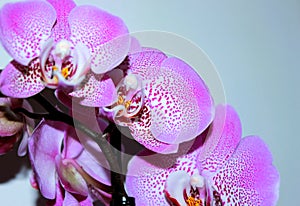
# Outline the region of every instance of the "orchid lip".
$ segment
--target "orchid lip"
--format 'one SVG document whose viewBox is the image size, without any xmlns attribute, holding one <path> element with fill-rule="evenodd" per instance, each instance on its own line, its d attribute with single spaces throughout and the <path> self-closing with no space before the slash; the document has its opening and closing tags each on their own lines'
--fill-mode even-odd
<svg viewBox="0 0 300 206">
<path fill-rule="evenodd" d="M 186 204 L 187 202 L 187 206 L 202 206 L 204 202 L 203 197 L 200 195 L 204 192 L 201 193 L 202 190 L 206 188 L 204 186 L 205 184 L 205 178 L 198 174 L 195 174 L 190 177 L 190 187 L 185 189 L 185 193 L 184 193 Z M 187 192 L 188 191 L 190 192 Z"/>
<path fill-rule="evenodd" d="M 117 90 L 118 98 L 116 102 L 109 108 L 108 107 L 104 108 L 104 111 L 108 112 L 112 112 L 115 122 L 120 125 L 127 126 L 131 123 L 130 119 L 137 117 L 138 115 L 141 111 L 143 106 L 144 100 L 144 92 L 141 79 L 138 75 L 134 74 L 128 74 L 118 85 L 116 88 Z"/>
<path fill-rule="evenodd" d="M 197 172 L 191 175 L 183 171 L 179 171 L 169 175 L 170 181 L 180 182 L 183 187 L 178 187 L 182 189 L 182 193 L 175 190 L 171 187 L 167 186 L 165 190 L 166 197 L 169 201 L 176 205 L 199 206 L 209 205 L 216 206 L 222 206 L 223 204 L 220 194 L 217 191 L 208 180 Z"/>
<path fill-rule="evenodd" d="M 80 84 L 85 77 L 85 75 L 89 69 L 90 56 L 88 48 L 84 45 L 80 43 L 73 47 L 72 43 L 67 40 L 63 39 L 56 43 L 53 39 L 49 38 L 45 43 L 42 48 L 40 58 L 42 75 L 42 79 L 46 86 L 50 88 L 56 88 L 60 85 L 73 86 Z"/>
</svg>

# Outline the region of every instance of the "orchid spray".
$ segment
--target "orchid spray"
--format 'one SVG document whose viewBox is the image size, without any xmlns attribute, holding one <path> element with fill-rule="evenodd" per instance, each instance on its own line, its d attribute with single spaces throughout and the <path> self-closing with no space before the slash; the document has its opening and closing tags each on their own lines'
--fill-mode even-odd
<svg viewBox="0 0 300 206">
<path fill-rule="evenodd" d="M 47 205 L 93 205 L 96 200 L 105 205 L 117 206 L 122 205 L 183 205 L 194 206 L 245 205 L 268 206 L 277 204 L 279 189 L 279 175 L 272 163 L 272 156 L 266 144 L 257 136 L 241 137 L 241 125 L 238 115 L 231 106 L 224 104 L 215 106 L 210 90 L 202 78 L 191 66 L 181 59 L 154 48 L 144 47 L 131 35 L 122 19 L 94 6 L 77 6 L 73 0 L 29 0 L 6 4 L 0 11 L 0 40 L 4 48 L 13 59 L 0 73 L 0 89 L 1 93 L 0 106 L 0 155 L 5 155 L 16 143 L 20 141 L 18 153 L 21 157 L 28 154 L 32 168 L 31 184 L 47 201 Z M 128 162 L 122 153 L 133 155 Z"/>
</svg>

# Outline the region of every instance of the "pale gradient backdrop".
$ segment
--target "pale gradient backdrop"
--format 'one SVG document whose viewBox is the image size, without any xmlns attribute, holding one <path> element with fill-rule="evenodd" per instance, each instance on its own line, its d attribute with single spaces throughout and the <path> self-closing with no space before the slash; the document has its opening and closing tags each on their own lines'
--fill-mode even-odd
<svg viewBox="0 0 300 206">
<path fill-rule="evenodd" d="M 269 146 L 274 158 L 274 164 L 279 170 L 281 177 L 280 197 L 278 205 L 283 206 L 296 204 L 299 193 L 300 178 L 299 150 L 300 143 L 298 131 L 300 111 L 299 73 L 300 49 L 300 0 L 269 0 L 237 1 L 239 0 L 215 1 L 189 0 L 185 1 L 163 0 L 113 0 L 109 1 L 75 0 L 79 4 L 94 4 L 122 18 L 128 26 L 131 32 L 147 30 L 156 30 L 173 32 L 192 41 L 206 52 L 216 66 L 225 87 L 227 102 L 234 106 L 240 115 L 242 122 L 244 136 L 252 134 L 260 135 Z M 16 206 L 27 206 L 42 205 L 41 201 L 37 200 L 38 196 L 34 190 L 30 188 L 28 179 L 29 173 L 24 158 L 18 160 L 12 152 L 6 157 L 0 157 L 1 168 L 0 173 L 0 197 L 1 205 Z M 0 53 L 0 67 L 4 67 L 10 58 L 1 48 Z M 0 6 L 11 1 L 1 0 Z"/>
</svg>

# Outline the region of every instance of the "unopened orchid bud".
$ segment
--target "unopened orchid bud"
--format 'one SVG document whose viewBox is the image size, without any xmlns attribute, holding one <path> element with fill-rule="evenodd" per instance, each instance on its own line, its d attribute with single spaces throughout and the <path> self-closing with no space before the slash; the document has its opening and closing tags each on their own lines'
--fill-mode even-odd
<svg viewBox="0 0 300 206">
<path fill-rule="evenodd" d="M 0 154 L 4 154 L 6 153 L 13 148 L 13 146 L 19 139 L 22 133 L 21 131 L 23 127 L 24 122 L 23 124 L 22 118 L 13 113 L 11 109 L 14 105 L 19 103 L 19 102 L 12 99 L 6 98 L 0 98 Z"/>
</svg>

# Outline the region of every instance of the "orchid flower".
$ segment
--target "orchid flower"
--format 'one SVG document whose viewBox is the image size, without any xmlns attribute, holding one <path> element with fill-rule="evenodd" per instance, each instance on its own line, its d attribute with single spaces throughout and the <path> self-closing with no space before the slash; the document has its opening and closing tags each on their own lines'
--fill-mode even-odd
<svg viewBox="0 0 300 206">
<path fill-rule="evenodd" d="M 49 201 L 49 205 L 72 205 L 76 204 L 87 205 L 92 205 L 93 197 L 104 201 L 110 196 L 104 191 L 99 191 L 99 182 L 108 185 L 110 185 L 109 172 L 105 170 L 84 150 L 82 146 L 76 138 L 75 130 L 63 123 L 57 124 L 54 122 L 42 120 L 33 133 L 29 140 L 29 155 L 34 173 L 32 180 L 32 185 L 39 190 L 44 197 L 53 201 Z"/>
<path fill-rule="evenodd" d="M 5 68 L 0 77 L 0 88 L 2 93 L 11 97 L 24 98 L 32 96 L 42 91 L 45 87 L 56 88 L 60 85 L 73 86 L 80 86 L 79 91 L 76 97 L 81 97 L 87 91 L 98 91 L 97 87 L 111 91 L 114 86 L 113 82 L 109 80 L 102 81 L 103 74 L 122 62 L 126 55 L 130 46 L 130 40 L 127 28 L 121 19 L 93 6 L 76 6 L 72 0 L 29 0 L 27 1 L 7 4 L 0 10 L 0 37 L 1 43 L 14 60 Z M 92 81 L 97 83 L 97 85 L 91 84 L 80 85 L 88 73 L 88 77 L 87 82 Z M 97 95 L 97 101 L 104 105 L 108 102 L 101 102 L 101 96 L 107 91 L 103 91 Z"/>
<path fill-rule="evenodd" d="M 199 136 L 196 140 L 191 150 L 187 154 L 180 156 L 162 155 L 153 157 L 149 156 L 138 157 L 138 156 L 133 157 L 128 166 L 128 175 L 126 181 L 126 186 L 128 194 L 136 197 L 136 204 L 141 206 L 152 205 L 178 205 L 199 206 L 210 205 L 214 206 L 223 205 L 244 205 L 267 206 L 275 205 L 278 199 L 279 175 L 276 169 L 272 164 L 272 157 L 270 152 L 265 144 L 259 137 L 253 136 L 246 137 L 241 139 L 241 126 L 240 121 L 235 111 L 229 106 L 221 105 L 216 108 L 216 116 L 206 136 L 207 137 Z"/>
<path fill-rule="evenodd" d="M 128 56 L 127 67 L 127 74 L 117 87 L 118 100 L 109 107 L 104 108 L 105 111 L 113 113 L 114 121 L 119 125 L 124 126 L 128 126 L 134 139 L 150 150 L 161 153 L 169 153 L 176 152 L 178 148 L 178 144 L 192 139 L 204 131 L 212 121 L 214 114 L 213 102 L 208 89 L 205 84 L 196 72 L 187 64 L 178 58 L 172 57 L 167 57 L 163 52 L 152 49 L 143 48 L 142 51 Z M 122 68 L 122 64 L 118 67 Z"/>
</svg>

